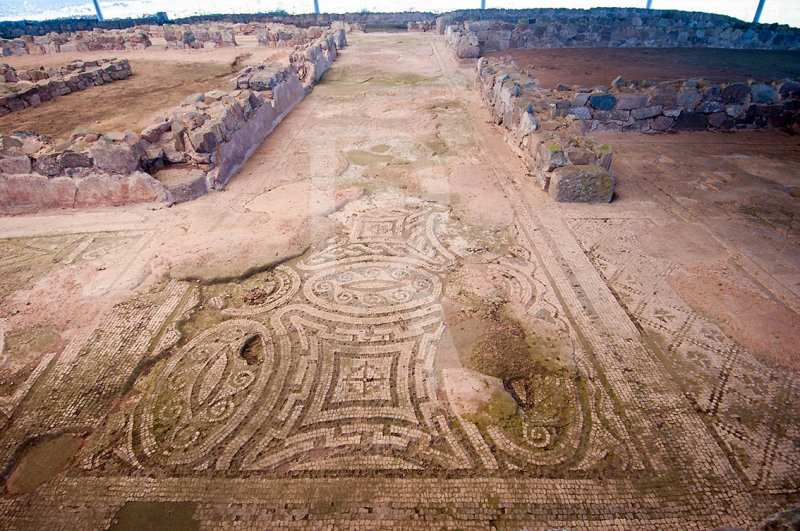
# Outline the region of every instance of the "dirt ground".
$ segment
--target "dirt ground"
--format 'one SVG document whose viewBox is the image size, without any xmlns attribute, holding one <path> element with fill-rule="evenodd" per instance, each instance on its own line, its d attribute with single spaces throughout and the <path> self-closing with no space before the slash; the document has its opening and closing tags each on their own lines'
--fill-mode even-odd
<svg viewBox="0 0 800 531">
<path fill-rule="evenodd" d="M 176 526 L 218 528 L 232 525 L 313 527 L 506 529 L 751 527 L 771 513 L 800 504 L 800 374 L 800 225 L 800 148 L 796 138 L 777 131 L 598 136 L 614 152 L 615 200 L 604 205 L 556 204 L 539 188 L 471 88 L 472 69 L 452 62 L 442 38 L 428 33 L 355 33 L 326 76 L 261 145 L 222 191 L 171 207 L 147 205 L 43 212 L 0 220 L 0 528 L 132 528 Z"/>
<path fill-rule="evenodd" d="M 499 52 L 488 52 L 487 56 L 512 56 L 520 66 L 533 72 L 542 87 L 554 89 L 559 84 L 578 84 L 590 87 L 609 84 L 618 76 L 628 79 L 663 81 L 696 77 L 707 77 L 716 82 L 746 81 L 750 79 L 765 81 L 800 77 L 800 51 L 735 50 L 706 48 L 565 48 L 560 49 L 516 49 Z"/>
<path fill-rule="evenodd" d="M 168 50 L 154 42 L 153 49 L 142 51 L 112 51 L 7 57 L 2 60 L 16 68 L 35 68 L 40 66 L 61 65 L 75 59 L 91 60 L 112 57 L 127 58 L 134 74 L 127 79 L 89 88 L 0 118 L 0 132 L 7 133 L 16 130 L 29 130 L 59 138 L 67 137 L 78 127 L 87 127 L 102 133 L 129 130 L 139 131 L 154 122 L 153 118 L 177 105 L 190 94 L 218 89 L 229 90 L 228 79 L 242 67 L 267 61 L 288 62 L 289 50 L 257 46 L 246 38 L 241 46 L 211 50 Z"/>
</svg>

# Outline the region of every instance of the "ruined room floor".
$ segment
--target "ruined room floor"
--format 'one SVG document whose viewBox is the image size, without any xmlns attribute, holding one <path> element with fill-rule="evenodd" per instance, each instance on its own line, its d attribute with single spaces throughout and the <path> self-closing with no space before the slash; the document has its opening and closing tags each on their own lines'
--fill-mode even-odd
<svg viewBox="0 0 800 531">
<path fill-rule="evenodd" d="M 800 439 L 798 198 L 800 155 L 796 139 L 780 133 L 605 136 L 615 153 L 618 198 L 609 205 L 558 205 L 536 187 L 470 88 L 471 69 L 454 66 L 440 38 L 430 34 L 350 34 L 348 46 L 313 92 L 285 119 L 223 191 L 169 208 L 137 206 L 0 218 L 0 461 L 5 484 L 0 500 L 0 524 L 12 528 L 274 527 L 451 528 L 682 528 L 746 526 L 800 502 Z"/>
<path fill-rule="evenodd" d="M 8 134 L 15 130 L 28 130 L 66 140 L 77 127 L 89 128 L 104 134 L 114 131 L 132 130 L 137 132 L 152 124 L 155 116 L 165 114 L 190 94 L 218 89 L 230 90 L 228 79 L 244 66 L 260 64 L 265 61 L 288 64 L 290 48 L 258 47 L 251 36 L 237 36 L 239 46 L 213 49 L 166 49 L 166 41 L 156 38 L 153 47 L 143 50 L 111 50 L 3 57 L 1 61 L 17 69 L 28 68 L 57 68 L 74 60 L 96 60 L 113 57 L 129 60 L 134 74 L 125 80 L 92 87 L 83 91 L 66 95 L 32 108 L 0 117 L 0 133 Z"/>
</svg>

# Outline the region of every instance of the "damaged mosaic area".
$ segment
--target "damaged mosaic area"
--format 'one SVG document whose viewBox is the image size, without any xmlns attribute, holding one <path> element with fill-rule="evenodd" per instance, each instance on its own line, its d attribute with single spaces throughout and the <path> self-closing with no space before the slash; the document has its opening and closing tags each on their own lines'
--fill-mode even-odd
<svg viewBox="0 0 800 531">
<path fill-rule="evenodd" d="M 96 438 L 78 466 L 86 474 L 142 474 L 191 475 L 206 470 L 279 476 L 389 474 L 398 470 L 438 475 L 442 470 L 590 475 L 611 469 L 617 474 L 643 470 L 627 434 L 553 298 L 524 247 L 513 244 L 503 256 L 486 249 L 448 249 L 440 233 L 458 228 L 445 211 L 423 210 L 371 210 L 357 214 L 346 234 L 295 260 L 238 282 L 200 286 L 177 282 L 172 288 L 184 294 L 180 309 L 162 324 L 161 338 L 144 359 L 155 360 L 131 386 L 125 410 L 111 415 L 101 437 Z M 457 415 L 442 398 L 444 388 L 435 375 L 436 350 L 445 330 L 442 300 L 447 291 L 461 305 L 460 314 L 482 314 L 488 321 L 500 311 L 497 306 L 516 306 L 522 315 L 541 315 L 543 323 L 567 346 L 560 361 L 544 358 L 532 369 L 513 367 L 494 369 L 517 398 L 511 410 L 500 415 Z M 471 257 L 470 269 L 498 291 L 492 310 L 469 296 L 463 277 L 464 257 Z M 510 327 L 523 337 L 522 356 L 530 357 L 525 339 L 536 335 L 515 321 L 512 309 L 494 328 Z"/>
</svg>

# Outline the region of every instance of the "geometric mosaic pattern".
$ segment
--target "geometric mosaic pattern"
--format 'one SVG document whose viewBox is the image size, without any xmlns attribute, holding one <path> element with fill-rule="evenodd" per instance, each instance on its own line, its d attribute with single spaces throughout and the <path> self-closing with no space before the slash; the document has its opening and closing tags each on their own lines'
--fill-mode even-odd
<svg viewBox="0 0 800 531">
<path fill-rule="evenodd" d="M 395 470 L 508 470 L 588 470 L 610 454 L 626 463 L 629 471 L 642 468 L 607 397 L 577 348 L 573 377 L 544 376 L 533 384 L 543 392 L 550 387 L 561 402 L 540 405 L 563 412 L 556 418 L 539 416 L 534 405 L 525 412 L 519 432 L 510 432 L 499 426 L 480 427 L 453 414 L 441 397 L 433 366 L 443 329 L 441 304 L 443 279 L 456 267 L 459 257 L 443 245 L 436 231 L 443 213 L 430 210 L 372 211 L 355 217 L 348 234 L 290 264 L 278 265 L 259 288 L 262 298 L 238 305 L 232 297 L 216 297 L 211 303 L 219 307 L 224 320 L 198 334 L 166 357 L 133 409 L 113 423 L 82 463 L 84 471 L 109 468 L 109 461 L 129 470 L 156 470 L 184 476 L 205 469 L 234 474 L 245 472 L 278 475 L 389 473 Z M 561 313 L 530 260 L 530 252 L 519 246 L 489 267 L 509 298 L 525 305 L 532 314 L 540 311 L 558 317 Z"/>
<path fill-rule="evenodd" d="M 792 371 L 771 369 L 760 362 L 724 334 L 713 322 L 696 312 L 677 295 L 665 279 L 676 267 L 668 259 L 649 256 L 643 252 L 631 227 L 632 223 L 642 223 L 641 219 L 576 218 L 570 220 L 571 228 L 595 266 L 638 323 L 660 340 L 664 364 L 672 370 L 685 395 L 714 432 L 734 465 L 751 486 L 775 494 L 800 493 L 800 455 L 797 445 L 799 435 L 797 421 L 800 416 L 800 378 Z"/>
</svg>

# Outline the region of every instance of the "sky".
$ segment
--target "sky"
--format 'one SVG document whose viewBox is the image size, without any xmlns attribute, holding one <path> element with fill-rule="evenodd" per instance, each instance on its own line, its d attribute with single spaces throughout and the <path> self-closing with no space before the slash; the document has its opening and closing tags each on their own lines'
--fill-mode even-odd
<svg viewBox="0 0 800 531">
<path fill-rule="evenodd" d="M 290 13 L 305 13 L 313 11 L 313 0 L 203 0 L 100 0 L 101 9 L 106 18 L 134 17 L 164 11 L 172 18 L 205 13 L 222 13 L 267 12 L 277 10 L 284 10 Z M 412 10 L 440 12 L 480 7 L 480 0 L 318 0 L 321 12 L 398 11 Z M 0 20 L 39 19 L 95 15 L 92 1 L 81 0 L 0 0 Z M 758 0 L 652 0 L 652 9 L 672 9 L 701 11 L 724 14 L 752 22 Z M 602 7 L 645 7 L 647 0 L 486 0 L 487 8 L 513 8 L 558 7 L 579 8 Z M 800 28 L 800 0 L 766 0 L 760 22 L 769 23 L 776 22 Z"/>
</svg>

